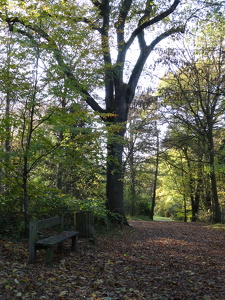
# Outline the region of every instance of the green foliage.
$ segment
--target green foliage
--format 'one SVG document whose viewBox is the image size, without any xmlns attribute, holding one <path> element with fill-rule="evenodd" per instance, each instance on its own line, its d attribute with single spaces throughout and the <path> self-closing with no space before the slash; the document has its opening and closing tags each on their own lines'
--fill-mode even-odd
<svg viewBox="0 0 225 300">
<path fill-rule="evenodd" d="M 172 221 L 172 219 L 170 218 L 162 217 L 157 215 L 155 216 L 154 217 L 154 221 Z"/>
<path fill-rule="evenodd" d="M 201 222 L 208 223 L 212 222 L 212 213 L 209 211 L 204 210 L 200 210 L 198 214 L 198 220 Z"/>
<path fill-rule="evenodd" d="M 149 216 L 151 211 L 151 204 L 148 202 L 146 202 L 142 201 L 138 203 L 138 211 L 140 215 Z"/>
<path fill-rule="evenodd" d="M 124 216 L 105 212 L 106 163 L 112 162 L 113 168 L 107 174 L 121 173 L 116 185 L 123 182 L 122 146 L 127 145 L 124 138 L 127 116 L 144 63 L 154 47 L 163 39 L 181 31 L 181 12 L 185 12 L 187 20 L 193 12 L 191 2 L 189 7 L 180 3 L 180 9 L 175 10 L 180 1 L 175 1 L 173 6 L 167 1 L 147 1 L 144 8 L 140 0 L 131 2 L 103 1 L 101 5 L 96 1 L 53 1 L 47 0 L 36 3 L 29 1 L 0 1 L 1 32 L 0 53 L 0 146 L 0 216 L 8 229 L 11 223 L 7 223 L 7 214 L 19 223 L 13 227 L 23 228 L 20 224 L 24 218 L 26 227 L 29 218 L 54 215 L 59 213 L 80 210 L 94 210 L 98 219 L 107 223 L 109 219 L 114 223 L 124 222 Z M 137 201 L 137 212 L 145 214 L 149 213 L 153 179 L 155 150 L 153 146 L 155 141 L 155 126 L 148 126 L 158 118 L 150 110 L 145 113 L 140 113 L 140 119 L 130 131 L 132 138 L 137 128 L 139 141 L 135 150 L 140 155 L 134 163 L 130 162 L 125 178 L 128 210 L 134 206 L 133 201 Z M 136 36 L 139 40 L 140 56 L 133 70 L 126 56 L 132 46 L 136 50 Z M 121 144 L 120 153 L 113 151 L 106 157 L 106 139 L 114 151 Z M 136 193 L 134 194 L 129 181 L 134 170 L 135 176 Z M 145 33 L 152 32 L 157 26 L 157 31 L 152 35 L 156 37 L 148 47 L 149 34 L 144 38 Z M 149 158 L 143 161 L 142 156 L 143 152 L 149 152 Z M 100 98 L 102 86 L 107 93 Z M 147 97 L 143 102 L 154 102 L 152 98 Z M 135 30 L 144 25 L 142 32 Z M 96 112 L 90 112 L 88 105 Z M 160 21 L 153 24 L 149 20 Z M 126 78 L 129 85 L 122 81 Z M 164 18 L 163 10 L 168 17 Z M 104 101 L 104 106 L 98 105 Z M 97 122 L 97 116 L 102 119 Z"/>
</svg>

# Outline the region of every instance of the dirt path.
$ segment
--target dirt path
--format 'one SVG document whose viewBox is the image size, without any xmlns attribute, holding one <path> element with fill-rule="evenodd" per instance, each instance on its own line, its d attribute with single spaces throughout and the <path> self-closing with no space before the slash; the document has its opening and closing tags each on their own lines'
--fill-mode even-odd
<svg viewBox="0 0 225 300">
<path fill-rule="evenodd" d="M 215 229 L 203 224 L 198 224 L 170 222 L 150 222 L 130 221 L 131 227 L 99 237 L 96 245 L 89 243 L 85 240 L 79 240 L 79 253 L 72 253 L 66 248 L 63 254 L 57 253 L 55 257 L 55 266 L 51 268 L 43 266 L 44 253 L 39 253 L 37 265 L 27 265 L 27 245 L 23 243 L 14 244 L 0 240 L 0 299 L 4 300 L 9 299 L 45 299 L 49 300 L 60 299 L 67 299 L 78 300 L 82 299 L 117 300 L 135 299 L 158 300 L 195 300 L 199 299 L 206 300 L 225 299 L 225 232 Z"/>
</svg>

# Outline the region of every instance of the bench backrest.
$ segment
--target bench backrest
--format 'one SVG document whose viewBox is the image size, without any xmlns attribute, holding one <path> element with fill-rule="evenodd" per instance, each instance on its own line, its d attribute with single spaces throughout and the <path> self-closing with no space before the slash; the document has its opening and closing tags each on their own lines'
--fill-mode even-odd
<svg viewBox="0 0 225 300">
<path fill-rule="evenodd" d="M 30 245 L 35 243 L 37 240 L 37 234 L 38 230 L 40 230 L 52 227 L 58 225 L 59 225 L 59 231 L 63 231 L 64 225 L 64 217 L 62 216 L 57 216 L 59 217 L 54 217 L 38 221 L 36 220 L 32 220 L 30 221 L 29 234 L 29 243 Z"/>
</svg>

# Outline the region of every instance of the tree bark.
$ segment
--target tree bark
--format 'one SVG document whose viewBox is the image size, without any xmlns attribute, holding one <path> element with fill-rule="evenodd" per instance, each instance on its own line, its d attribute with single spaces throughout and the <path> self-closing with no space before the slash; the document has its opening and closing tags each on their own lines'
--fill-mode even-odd
<svg viewBox="0 0 225 300">
<path fill-rule="evenodd" d="M 123 145 L 118 142 L 112 142 L 108 140 L 107 152 L 107 183 L 106 187 L 107 197 L 107 201 L 106 205 L 107 209 L 111 211 L 112 212 L 118 213 L 122 215 L 125 215 L 124 209 L 123 190 L 123 166 L 122 161 Z"/>
<path fill-rule="evenodd" d="M 211 186 L 212 194 L 212 199 L 213 217 L 213 221 L 216 223 L 220 223 L 221 221 L 221 213 L 218 196 L 217 187 L 217 183 L 214 163 L 214 156 L 215 158 L 214 151 L 214 147 L 213 134 L 211 130 L 209 133 L 209 153 L 210 171 Z"/>
<path fill-rule="evenodd" d="M 153 220 L 154 216 L 154 211 L 156 199 L 156 194 L 157 184 L 158 176 L 159 160 L 159 136 L 157 128 L 156 129 L 157 139 L 156 144 L 157 142 L 157 147 L 156 152 L 157 150 L 156 156 L 155 169 L 154 180 L 153 187 L 152 204 L 150 212 L 150 219 Z"/>
<path fill-rule="evenodd" d="M 129 95 L 129 90 L 127 85 L 123 85 L 120 89 L 117 90 L 118 94 L 117 102 L 115 106 L 115 113 L 113 118 L 109 118 L 109 128 L 107 146 L 107 174 L 106 195 L 107 197 L 106 208 L 112 212 L 120 214 L 122 217 L 122 219 L 125 219 L 124 200 L 124 167 L 123 163 L 124 137 L 126 130 L 126 124 L 128 116 L 129 104 L 130 100 Z M 117 125 L 112 135 L 113 126 Z"/>
</svg>

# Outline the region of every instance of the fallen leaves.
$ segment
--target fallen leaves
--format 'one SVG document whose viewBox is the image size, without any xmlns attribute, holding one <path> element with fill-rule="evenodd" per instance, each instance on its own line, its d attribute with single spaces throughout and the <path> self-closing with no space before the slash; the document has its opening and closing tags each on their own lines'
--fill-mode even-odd
<svg viewBox="0 0 225 300">
<path fill-rule="evenodd" d="M 172 222 L 148 222 L 132 221 L 131 226 L 118 231 L 116 230 L 104 236 L 99 236 L 97 245 L 89 244 L 86 239 L 79 239 L 79 253 L 73 253 L 69 251 L 69 245 L 65 245 L 63 253 L 56 253 L 54 259 L 55 266 L 51 268 L 44 266 L 45 252 L 39 252 L 38 261 L 35 265 L 28 265 L 28 248 L 26 243 L 14 243 L 6 241 L 0 241 L 0 299 L 19 299 L 23 300 L 42 299 L 67 299 L 78 300 L 82 299 L 95 300 L 127 300 L 143 299 L 150 300 L 199 300 L 225 300 L 225 265 L 224 244 L 225 232 L 217 229 L 207 227 L 203 224 L 187 224 Z"/>
</svg>

